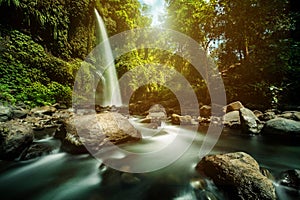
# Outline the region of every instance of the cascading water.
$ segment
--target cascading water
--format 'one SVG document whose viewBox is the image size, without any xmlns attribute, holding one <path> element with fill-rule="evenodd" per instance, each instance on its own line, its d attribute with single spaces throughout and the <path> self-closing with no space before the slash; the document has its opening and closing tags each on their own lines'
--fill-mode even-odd
<svg viewBox="0 0 300 200">
<path fill-rule="evenodd" d="M 105 26 L 103 21 L 97 10 L 95 8 L 95 12 L 97 24 L 97 39 L 100 44 L 100 50 L 98 46 L 98 51 L 96 51 L 98 55 L 96 55 L 97 59 L 97 71 L 96 73 L 100 76 L 101 80 L 102 88 L 102 92 L 101 103 L 100 101 L 101 106 L 122 106 L 122 100 L 118 80 L 114 63 L 114 59 L 112 53 L 111 47 L 108 38 Z"/>
</svg>

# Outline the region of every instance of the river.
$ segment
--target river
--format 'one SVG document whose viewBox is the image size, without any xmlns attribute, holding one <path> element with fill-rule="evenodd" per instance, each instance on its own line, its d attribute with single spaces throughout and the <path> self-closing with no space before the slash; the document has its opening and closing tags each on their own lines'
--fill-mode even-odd
<svg viewBox="0 0 300 200">
<path fill-rule="evenodd" d="M 202 199 L 214 199 L 208 197 L 212 193 L 216 199 L 224 199 L 223 195 L 214 185 L 210 180 L 205 179 L 206 185 L 206 192 L 193 188 L 194 181 L 201 177 L 194 169 L 195 165 L 199 162 L 198 153 L 204 138 L 205 127 L 203 130 L 198 132 L 190 148 L 184 153 L 182 157 L 170 165 L 154 172 L 130 174 L 121 172 L 107 167 L 103 165 L 100 168 L 102 161 L 89 155 L 72 155 L 59 151 L 59 143 L 56 139 L 52 138 L 43 139 L 43 142 L 48 142 L 57 145 L 57 151 L 49 155 L 34 160 L 14 162 L 0 161 L 0 192 L 2 200 L 17 199 L 58 200 L 108 200 L 163 199 L 187 200 Z M 299 168 L 300 164 L 300 142 L 293 139 L 286 139 L 262 136 L 253 136 L 240 134 L 232 130 L 224 129 L 222 134 L 217 143 L 212 150 L 211 154 L 239 151 L 243 151 L 250 154 L 259 162 L 260 166 L 268 169 L 274 176 L 278 176 L 281 171 Z M 146 152 L 154 150 L 168 144 L 168 141 L 174 137 L 170 131 L 176 126 L 166 125 L 164 129 L 158 134 L 146 137 L 147 133 L 143 134 L 144 139 L 137 143 L 126 144 L 121 146 L 124 149 L 131 151 Z M 286 188 L 277 185 L 276 190 L 279 200 L 296 199 L 286 192 Z M 141 164 L 146 165 L 157 161 L 150 160 Z M 187 133 L 191 130 L 187 129 L 183 131 Z M 123 158 L 113 157 L 116 159 L 125 159 Z"/>
</svg>

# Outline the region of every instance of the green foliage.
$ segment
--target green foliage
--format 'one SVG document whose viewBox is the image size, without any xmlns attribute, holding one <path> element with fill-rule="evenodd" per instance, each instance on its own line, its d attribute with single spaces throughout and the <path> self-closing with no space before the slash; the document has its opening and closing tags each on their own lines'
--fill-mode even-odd
<svg viewBox="0 0 300 200">
<path fill-rule="evenodd" d="M 20 1 L 18 0 L 0 0 L 0 5 L 3 4 L 7 4 L 8 6 L 12 6 L 13 5 L 17 7 L 20 5 Z"/>
<path fill-rule="evenodd" d="M 0 39 L 1 43 L 0 66 L 0 73 L 2 76 L 0 80 L 1 90 L 0 100 L 15 103 L 21 101 L 31 106 L 50 104 L 56 101 L 66 101 L 70 104 L 71 87 L 74 80 L 74 74 L 78 67 L 72 63 L 68 63 L 45 52 L 42 46 L 34 42 L 31 37 L 14 30 L 8 30 L 1 28 L 1 35 Z"/>
<path fill-rule="evenodd" d="M 94 38 L 94 30 L 93 11 L 95 0 L 80 0 L 82 1 L 64 0 L 59 1 L 53 0 L 34 1 L 30 0 L 2 0 L 0 3 L 0 24 L 19 30 L 24 31 L 32 36 L 34 40 L 45 47 L 46 51 L 58 57 L 65 59 L 69 59 L 77 57 L 83 59 L 92 49 Z"/>
<path fill-rule="evenodd" d="M 168 1 L 168 9 L 167 25 L 171 28 L 187 34 L 199 43 L 203 49 L 209 51 L 215 59 L 219 66 L 220 71 L 225 74 L 224 79 L 227 92 L 228 101 L 239 100 L 245 102 L 249 101 L 251 104 L 270 106 L 275 98 L 278 104 L 289 103 L 299 104 L 293 94 L 298 93 L 299 89 L 296 85 L 299 84 L 299 54 L 299 44 L 289 34 L 297 28 L 296 23 L 299 23 L 299 12 L 289 10 L 290 1 L 282 0 L 214 0 L 206 1 L 174 0 Z M 269 90 L 274 87 L 279 89 L 275 96 L 274 92 Z"/>
<path fill-rule="evenodd" d="M 96 7 L 99 12 L 103 18 L 109 33 L 109 35 L 114 35 L 118 33 L 136 28 L 140 28 L 145 27 L 150 25 L 150 19 L 142 15 L 141 10 L 142 8 L 138 0 L 96 0 Z"/>
</svg>

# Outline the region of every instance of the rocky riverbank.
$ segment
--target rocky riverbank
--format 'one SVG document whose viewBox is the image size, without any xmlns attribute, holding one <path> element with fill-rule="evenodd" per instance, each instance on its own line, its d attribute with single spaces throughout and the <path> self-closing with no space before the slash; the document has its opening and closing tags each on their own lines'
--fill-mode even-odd
<svg viewBox="0 0 300 200">
<path fill-rule="evenodd" d="M 83 153 L 90 153 L 87 151 L 96 151 L 103 146 L 109 144 L 119 144 L 136 141 L 142 138 L 140 133 L 131 125 L 126 117 L 116 112 L 105 112 L 96 114 L 82 113 L 79 112 L 75 114 L 75 110 L 63 108 L 58 104 L 51 106 L 46 106 L 29 109 L 10 105 L 6 106 L 2 105 L 0 107 L 0 159 L 5 160 L 24 160 L 31 159 L 52 153 L 55 149 L 46 143 L 36 142 L 42 139 L 49 138 L 55 138 L 61 141 L 60 151 L 63 151 L 74 154 Z"/>
<path fill-rule="evenodd" d="M 76 110 L 63 107 L 58 104 L 51 106 L 47 106 L 28 109 L 24 106 L 9 106 L 0 105 L 0 114 L 1 146 L 0 159 L 25 159 L 34 157 L 40 155 L 49 154 L 51 151 L 51 147 L 41 144 L 37 145 L 36 140 L 45 138 L 50 136 L 61 140 L 62 144 L 61 150 L 71 153 L 87 153 L 86 145 L 90 146 L 92 151 L 96 151 L 108 141 L 113 144 L 118 144 L 126 142 L 141 140 L 141 134 L 137 132 L 127 119 L 128 115 L 120 114 L 118 112 L 123 113 L 122 109 L 113 108 L 100 108 Z M 219 117 L 211 116 L 211 107 L 207 105 L 200 107 L 200 116 L 190 115 L 181 115 L 173 113 L 168 113 L 169 110 L 158 104 L 152 105 L 146 113 L 146 117 L 140 121 L 143 123 L 149 123 L 149 128 L 158 128 L 164 122 L 170 123 L 176 125 L 200 126 L 217 125 L 223 125 L 227 128 L 237 130 L 241 133 L 246 134 L 259 135 L 272 135 L 288 137 L 298 137 L 300 134 L 300 111 L 281 111 L 273 109 L 264 111 L 252 110 L 244 107 L 242 103 L 237 101 L 229 104 L 221 109 L 224 111 L 224 117 Z M 26 152 L 30 153 L 30 156 L 26 156 Z M 102 133 L 96 132 L 101 129 Z M 32 151 L 37 151 L 37 153 L 32 153 Z"/>
<path fill-rule="evenodd" d="M 27 109 L 23 107 L 0 106 L 0 159 L 16 161 L 34 159 L 50 154 L 55 153 L 55 147 L 48 143 L 37 142 L 48 137 L 59 139 L 60 143 L 60 151 L 76 154 L 83 154 L 92 153 L 109 144 L 119 144 L 127 142 L 134 142 L 142 139 L 141 134 L 128 122 L 128 116 L 118 113 L 121 110 L 114 108 L 97 108 L 96 111 L 91 109 L 77 110 L 64 108 L 57 104 L 52 106 L 47 106 L 31 109 Z M 211 179 L 218 188 L 230 199 L 276 199 L 275 186 L 279 185 L 289 188 L 295 197 L 299 197 L 300 179 L 299 169 L 287 169 L 281 172 L 279 176 L 274 177 L 268 170 L 260 167 L 257 161 L 249 155 L 243 152 L 206 156 L 198 163 L 196 170 L 202 175 Z M 164 122 L 180 125 L 194 126 L 199 125 L 207 126 L 211 123 L 217 125 L 221 124 L 230 129 L 240 130 L 242 134 L 262 135 L 266 137 L 277 135 L 291 137 L 299 136 L 299 111 L 287 111 L 269 110 L 262 112 L 245 108 L 241 102 L 234 102 L 223 108 L 224 112 L 223 119 L 211 116 L 210 106 L 205 106 L 200 109 L 200 116 L 172 114 L 168 113 L 161 105 L 154 105 L 149 109 L 145 118 L 140 121 L 149 124 L 149 128 L 158 128 Z M 191 182 L 192 186 L 197 188 L 198 193 L 203 193 L 210 198 L 216 198 L 205 185 L 205 181 L 198 179 Z M 121 176 L 121 180 L 131 184 L 138 182 L 136 177 L 126 173 Z"/>
<path fill-rule="evenodd" d="M 216 125 L 224 125 L 224 127 L 231 129 L 238 130 L 242 133 L 246 134 L 259 135 L 257 134 L 266 135 L 297 136 L 300 136 L 300 111 L 282 111 L 274 109 L 264 110 L 266 111 L 252 110 L 245 107 L 240 101 L 230 103 L 226 106 L 221 108 L 224 114 L 223 117 L 211 116 L 211 106 L 207 105 L 202 106 L 199 110 L 200 116 L 194 115 L 182 115 L 171 112 L 168 112 L 169 110 L 158 104 L 151 107 L 147 112 L 140 113 L 147 116 L 141 121 L 144 123 L 150 123 L 155 124 L 151 127 L 157 127 L 162 121 L 171 123 L 175 125 L 193 125 L 208 126 L 209 124 Z M 154 106 L 157 109 L 153 109 Z"/>
</svg>

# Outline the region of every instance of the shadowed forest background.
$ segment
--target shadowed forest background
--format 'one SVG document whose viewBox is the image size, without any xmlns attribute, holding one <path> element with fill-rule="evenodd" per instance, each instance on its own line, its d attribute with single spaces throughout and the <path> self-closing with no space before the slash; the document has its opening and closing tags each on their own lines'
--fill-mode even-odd
<svg viewBox="0 0 300 200">
<path fill-rule="evenodd" d="M 159 27 L 176 30 L 189 36 L 199 43 L 199 47 L 206 51 L 216 64 L 224 82 L 228 102 L 240 100 L 249 108 L 265 109 L 274 107 L 279 108 L 295 108 L 300 105 L 297 97 L 300 90 L 300 52 L 299 23 L 300 13 L 296 8 L 296 1 L 284 0 L 197 0 L 166 0 L 165 5 L 165 13 L 160 19 Z M 100 41 L 96 41 L 94 7 L 98 10 L 104 21 L 110 37 L 130 29 L 151 27 L 151 14 L 149 14 L 149 6 L 142 4 L 137 0 L 83 0 L 79 1 L 65 0 L 0 0 L 0 101 L 15 104 L 22 102 L 31 107 L 52 104 L 56 102 L 63 102 L 69 107 L 72 103 L 72 90 L 77 70 L 82 66 L 86 71 L 85 80 L 82 80 L 82 89 L 93 87 L 84 83 L 94 75 L 89 72 L 96 68 L 92 62 L 84 61 L 86 57 Z M 144 49 L 132 51 L 115 59 L 119 78 L 129 70 L 136 68 L 147 77 L 155 65 L 160 64 L 176 69 L 189 81 L 196 93 L 200 104 L 210 104 L 210 97 L 203 79 L 190 63 L 175 54 L 179 51 L 185 53 L 188 48 L 188 44 L 184 45 L 173 43 L 174 52 L 168 52 L 157 49 Z M 131 99 L 132 102 L 145 101 L 164 104 L 177 104 L 176 100 L 171 102 L 173 95 L 168 89 L 161 85 L 153 84 L 138 88 L 136 81 L 133 77 L 130 86 L 135 92 Z M 157 35 L 157 42 L 163 44 L 168 35 Z M 157 74 L 157 79 L 164 79 L 165 74 Z M 145 110 L 149 109 L 150 105 L 146 105 Z"/>
</svg>

